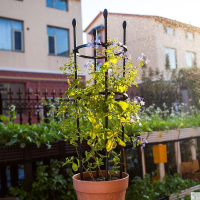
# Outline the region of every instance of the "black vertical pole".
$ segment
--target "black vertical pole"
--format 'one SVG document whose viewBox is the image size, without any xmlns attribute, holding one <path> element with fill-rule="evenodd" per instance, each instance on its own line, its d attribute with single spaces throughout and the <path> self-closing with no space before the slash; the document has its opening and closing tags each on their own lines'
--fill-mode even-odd
<svg viewBox="0 0 200 200">
<path fill-rule="evenodd" d="M 97 69 L 96 70 L 97 62 L 97 58 L 96 60 L 97 53 L 96 49 L 97 47 L 96 40 L 97 32 L 95 28 L 93 31 L 94 45 L 95 43 L 94 54 L 94 69 L 95 73 Z M 96 172 L 96 176 L 98 179 L 99 170 L 97 165 Z M 96 84 L 96 80 L 94 80 L 95 85 Z M 97 157 L 97 154 L 96 155 Z"/>
<path fill-rule="evenodd" d="M 14 163 L 10 164 L 10 170 L 11 184 L 12 187 L 16 187 L 17 186 L 18 178 L 18 164 L 17 163 Z"/>
<path fill-rule="evenodd" d="M 44 119 L 45 123 L 49 123 L 49 119 L 47 117 L 48 110 L 49 110 L 47 105 L 44 105 L 43 108 L 44 112 L 44 116 L 45 120 Z M 45 97 L 45 101 L 47 101 L 47 98 L 48 92 L 46 88 L 45 91 L 43 94 Z"/>
<path fill-rule="evenodd" d="M 36 96 L 37 108 L 36 106 L 37 112 L 37 121 L 38 125 L 40 122 L 40 118 L 39 111 L 40 113 L 40 108 L 38 104 L 39 104 L 39 99 L 38 95 Z"/>
<path fill-rule="evenodd" d="M 105 49 L 107 49 L 107 20 L 108 12 L 106 8 L 103 13 L 104 17 L 105 33 Z M 105 72 L 105 98 L 107 101 L 108 95 L 108 72 L 109 71 Z M 106 153 L 105 157 L 106 155 L 105 160 L 106 158 L 105 166 L 106 164 L 105 169 L 105 177 L 107 182 L 108 178 L 108 153 L 106 148 Z M 108 116 L 106 116 L 105 119 L 105 128 L 108 129 Z M 107 62 L 107 52 L 105 52 L 105 62 Z M 107 144 L 107 132 L 105 136 L 106 142 Z"/>
<path fill-rule="evenodd" d="M 94 70 L 96 73 L 97 59 L 96 60 L 97 53 L 96 48 L 94 48 Z M 97 32 L 95 28 L 93 31 L 94 42 L 96 46 L 94 47 L 97 47 L 96 40 Z M 95 79 L 95 83 L 96 85 L 96 81 Z"/>
<path fill-rule="evenodd" d="M 74 47 L 74 63 L 75 67 L 74 65 L 75 69 L 75 79 L 79 80 L 78 79 L 77 68 L 77 58 L 75 50 L 76 46 L 76 19 L 73 19 L 72 22 L 73 27 L 73 31 Z M 80 124 L 79 117 L 77 117 L 77 128 L 79 136 L 78 138 L 79 154 L 80 170 L 80 174 L 81 180 L 83 180 L 83 176 L 82 163 L 81 157 L 82 157 L 81 147 L 80 134 Z M 76 104 L 78 103 L 76 99 Z M 78 87 L 76 84 L 76 88 Z"/>
<path fill-rule="evenodd" d="M 22 114 L 22 109 L 21 98 L 21 94 L 22 94 L 20 90 L 20 89 L 19 87 L 19 92 L 17 93 L 19 96 L 19 107 L 20 119 L 20 123 L 21 125 L 23 121 Z"/>
<path fill-rule="evenodd" d="M 124 171 L 124 148 L 125 147 L 121 146 L 121 155 L 120 170 L 120 178 L 122 178 L 122 171 Z M 123 27 L 123 44 L 126 45 L 126 30 L 127 24 L 125 20 L 122 25 Z M 125 63 L 126 65 L 125 61 L 125 57 L 123 60 L 123 77 L 125 77 Z M 124 141 L 124 126 L 122 126 L 122 141 Z"/>
</svg>

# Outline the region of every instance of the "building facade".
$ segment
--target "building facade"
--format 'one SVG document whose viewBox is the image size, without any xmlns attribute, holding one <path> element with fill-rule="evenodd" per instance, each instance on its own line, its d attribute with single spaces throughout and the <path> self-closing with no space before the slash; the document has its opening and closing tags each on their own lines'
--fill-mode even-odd
<svg viewBox="0 0 200 200">
<path fill-rule="evenodd" d="M 122 25 L 123 21 L 127 20 L 127 33 L 126 42 L 128 49 L 128 53 L 131 54 L 132 60 L 137 65 L 136 60 L 143 52 L 150 61 L 148 67 L 154 69 L 158 68 L 160 71 L 164 71 L 166 67 L 173 69 L 179 69 L 185 67 L 191 67 L 200 65 L 200 28 L 173 20 L 161 17 L 156 16 L 138 15 L 131 14 L 109 13 L 108 18 L 108 36 L 112 38 L 119 38 L 119 42 L 123 42 L 123 30 Z M 90 42 L 93 38 L 92 31 L 95 27 L 97 29 L 100 40 L 104 42 L 104 19 L 103 14 L 104 13 L 100 12 L 84 31 L 87 33 L 87 41 Z M 92 54 L 92 50 L 88 48 L 87 50 L 87 54 Z M 141 68 L 139 71 L 141 77 Z M 101 60 L 98 65 L 101 65 Z M 141 82 L 138 79 L 137 82 Z"/>
<path fill-rule="evenodd" d="M 81 0 L 36 0 L 32 1 L 28 0 L 1 0 L 0 5 L 0 94 L 5 97 L 9 88 L 16 90 L 16 88 L 20 88 L 23 93 L 29 89 L 34 92 L 37 87 L 43 96 L 44 88 L 51 92 L 53 88 L 58 92 L 62 89 L 67 89 L 67 82 L 66 75 L 63 75 L 60 71 L 59 66 L 62 66 L 69 61 L 69 55 L 73 48 L 73 34 L 72 19 L 76 17 L 77 25 L 77 45 L 82 44 L 82 29 L 81 6 Z M 84 65 L 84 60 L 79 59 L 80 66 Z M 80 69 L 82 70 L 84 80 L 84 67 Z"/>
</svg>

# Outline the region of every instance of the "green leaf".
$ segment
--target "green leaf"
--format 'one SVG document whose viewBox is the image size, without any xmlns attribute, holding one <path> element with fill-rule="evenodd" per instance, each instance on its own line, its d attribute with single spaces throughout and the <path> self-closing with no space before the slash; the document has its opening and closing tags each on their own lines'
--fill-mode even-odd
<svg viewBox="0 0 200 200">
<path fill-rule="evenodd" d="M 10 146 L 18 142 L 18 140 L 16 139 L 14 139 L 9 142 L 5 144 L 9 146 Z"/>
<path fill-rule="evenodd" d="M 9 122 L 9 117 L 3 116 L 5 115 L 0 115 L 0 121 Z"/>
<path fill-rule="evenodd" d="M 77 85 L 79 84 L 79 80 L 78 79 L 74 79 L 73 82 L 76 86 Z"/>
<path fill-rule="evenodd" d="M 115 142 L 111 139 L 109 139 L 107 142 L 106 147 L 108 153 L 113 147 L 114 143 Z"/>
<path fill-rule="evenodd" d="M 117 62 L 117 59 L 116 58 L 112 58 L 111 60 L 110 58 L 110 62 L 114 64 L 118 63 Z"/>
<path fill-rule="evenodd" d="M 72 168 L 75 172 L 76 170 L 77 172 L 78 168 L 77 164 L 73 162 L 72 164 Z"/>
<path fill-rule="evenodd" d="M 89 121 L 93 124 L 97 122 L 96 121 L 92 112 L 90 112 L 88 116 Z"/>
<path fill-rule="evenodd" d="M 118 103 L 124 111 L 129 107 L 129 104 L 123 101 L 122 101 L 118 102 Z"/>
<path fill-rule="evenodd" d="M 125 142 L 123 142 L 118 136 L 117 138 L 118 144 L 121 146 L 126 146 Z"/>
</svg>

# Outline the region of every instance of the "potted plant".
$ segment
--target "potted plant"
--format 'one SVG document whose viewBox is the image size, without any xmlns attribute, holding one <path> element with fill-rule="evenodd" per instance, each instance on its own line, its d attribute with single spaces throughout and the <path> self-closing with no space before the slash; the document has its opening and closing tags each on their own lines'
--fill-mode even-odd
<svg viewBox="0 0 200 200">
<path fill-rule="evenodd" d="M 128 48 L 114 39 L 107 39 L 107 10 L 104 10 L 105 26 L 105 42 L 96 41 L 96 32 L 94 29 L 94 42 L 77 47 L 74 40 L 74 50 L 70 57 L 70 62 L 59 68 L 64 72 L 71 74 L 68 82 L 69 87 L 65 94 L 65 98 L 61 99 L 58 114 L 62 119 L 62 130 L 68 133 L 64 135 L 66 141 L 69 141 L 77 150 L 77 157 L 67 158 L 66 163 L 71 163 L 74 171 L 81 172 L 73 176 L 73 182 L 77 195 L 78 199 L 96 199 L 100 200 L 111 199 L 125 199 L 125 193 L 128 186 L 128 174 L 123 172 L 123 149 L 126 145 L 126 142 L 132 142 L 135 146 L 144 143 L 137 134 L 128 135 L 125 127 L 140 123 L 138 113 L 140 105 L 144 104 L 143 100 L 139 97 L 131 101 L 126 93 L 129 87 L 136 86 L 135 78 L 138 77 L 138 67 L 144 65 L 143 55 L 137 60 L 138 66 L 134 66 L 126 52 Z M 79 68 L 76 62 L 76 57 L 78 54 L 78 49 L 82 47 L 90 47 L 94 49 L 94 53 L 93 60 L 88 61 L 85 65 L 90 71 L 91 78 L 87 81 L 87 85 L 80 83 Z M 85 140 L 90 147 L 90 151 L 83 152 L 80 147 Z M 99 71 L 96 70 L 96 65 L 97 59 L 106 59 Z M 76 32 L 76 21 L 73 19 L 74 36 Z M 100 52 L 97 46 L 102 46 L 105 48 Z M 126 22 L 123 22 L 124 33 L 125 35 Z M 123 66 L 119 66 L 118 62 L 123 62 Z M 80 57 L 90 57 L 80 55 Z M 105 166 L 105 170 L 101 169 Z"/>
</svg>

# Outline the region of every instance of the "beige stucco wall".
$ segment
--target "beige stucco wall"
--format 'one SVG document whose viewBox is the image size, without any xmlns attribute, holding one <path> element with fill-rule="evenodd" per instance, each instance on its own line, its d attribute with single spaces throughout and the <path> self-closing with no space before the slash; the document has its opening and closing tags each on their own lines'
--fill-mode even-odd
<svg viewBox="0 0 200 200">
<path fill-rule="evenodd" d="M 187 33 L 184 29 L 180 28 L 175 28 L 174 31 L 174 35 L 167 35 L 164 29 L 164 25 L 161 23 L 157 22 L 156 29 L 156 46 L 157 54 L 158 66 L 160 70 L 164 70 L 165 68 L 165 48 L 174 48 L 176 51 L 176 61 L 177 67 L 178 69 L 187 67 L 186 52 L 194 52 L 196 56 L 196 61 L 197 67 L 200 66 L 200 53 L 199 55 L 200 49 L 200 34 L 194 32 L 194 39 L 190 40 L 186 37 Z"/>
<path fill-rule="evenodd" d="M 177 68 L 187 67 L 186 53 L 187 51 L 195 53 L 197 66 L 200 66 L 200 34 L 194 31 L 194 39 L 190 40 L 186 37 L 187 31 L 186 33 L 187 24 L 181 28 L 174 27 L 174 35 L 170 35 L 166 34 L 163 24 L 155 20 L 156 17 L 141 16 L 137 15 L 136 16 L 132 15 L 114 14 L 111 13 L 108 17 L 108 37 L 119 37 L 120 42 L 123 42 L 123 33 L 122 24 L 125 19 L 127 22 L 127 41 L 128 53 L 130 53 L 132 57 L 132 61 L 135 62 L 135 58 L 139 56 L 143 52 L 150 61 L 148 66 L 154 69 L 158 68 L 160 71 L 164 71 L 166 59 L 165 54 L 165 48 L 174 48 L 176 51 L 176 56 Z M 104 24 L 104 19 L 102 14 L 90 26 L 88 30 L 89 31 L 93 28 L 99 25 Z M 92 37 L 91 35 L 87 35 L 87 40 L 91 41 Z M 92 50 L 87 49 L 88 54 Z M 139 71 L 141 77 L 141 68 Z M 167 76 L 164 78 L 168 78 Z"/>
<path fill-rule="evenodd" d="M 48 50 L 47 27 L 48 25 L 66 29 L 70 30 L 69 31 L 69 47 L 71 52 L 73 45 L 73 34 L 72 19 L 76 17 L 77 23 L 77 45 L 82 45 L 82 30 L 81 7 L 81 0 L 68 0 L 68 11 L 63 11 L 52 8 L 46 7 L 46 0 L 25 0 L 21 1 L 11 0 L 1 0 L 0 5 L 0 17 L 6 18 L 10 19 L 23 21 L 24 43 L 24 52 L 20 52 L 8 51 L 0 50 L 0 69 L 16 70 L 29 71 L 35 71 L 60 72 L 59 67 L 57 61 L 58 59 L 60 66 L 69 61 L 69 57 L 53 56 L 48 55 Z M 83 74 L 86 70 L 83 68 L 84 60 L 80 59 L 79 63 L 82 67 Z"/>
</svg>

